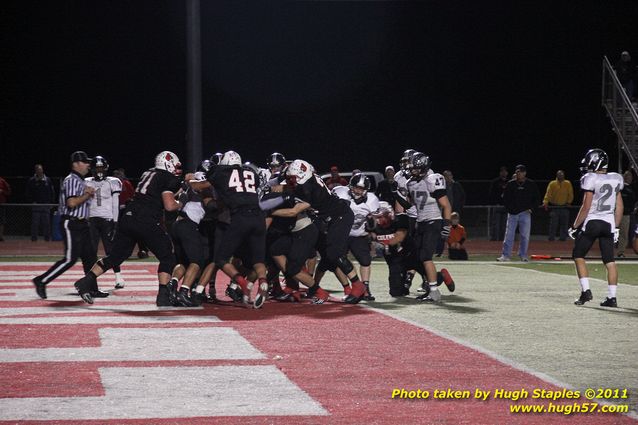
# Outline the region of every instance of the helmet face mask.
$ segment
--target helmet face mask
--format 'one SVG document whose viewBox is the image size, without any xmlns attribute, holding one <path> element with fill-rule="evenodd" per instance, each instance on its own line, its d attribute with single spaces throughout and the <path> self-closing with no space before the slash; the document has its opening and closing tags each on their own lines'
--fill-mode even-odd
<svg viewBox="0 0 638 425">
<path fill-rule="evenodd" d="M 267 161 L 267 165 L 271 172 L 274 174 L 281 171 L 286 163 L 286 159 L 281 153 L 275 152 L 268 157 Z"/>
<path fill-rule="evenodd" d="M 155 161 L 155 168 L 164 170 L 169 172 L 174 175 L 181 175 L 182 170 L 180 161 L 176 154 L 172 152 L 168 151 L 162 151 L 156 156 Z"/>
<path fill-rule="evenodd" d="M 403 154 L 400 160 L 400 168 L 403 170 L 408 170 L 411 166 L 411 158 L 417 151 L 413 149 L 406 149 Z"/>
<path fill-rule="evenodd" d="M 350 192 L 353 198 L 357 200 L 365 197 L 371 186 L 369 178 L 365 175 L 361 173 L 357 173 L 351 177 L 349 184 Z"/>
<path fill-rule="evenodd" d="M 394 211 L 388 202 L 384 201 L 379 201 L 379 209 L 375 212 L 372 215 L 377 225 L 382 228 L 386 228 L 390 226 L 394 220 Z"/>
<path fill-rule="evenodd" d="M 106 179 L 109 167 L 108 163 L 104 157 L 97 155 L 93 160 L 91 164 L 91 170 L 95 180 L 100 181 Z"/>
<path fill-rule="evenodd" d="M 416 152 L 411 158 L 411 164 L 410 171 L 412 176 L 417 177 L 426 175 L 431 167 L 431 162 L 428 156 L 420 152 Z"/>
</svg>

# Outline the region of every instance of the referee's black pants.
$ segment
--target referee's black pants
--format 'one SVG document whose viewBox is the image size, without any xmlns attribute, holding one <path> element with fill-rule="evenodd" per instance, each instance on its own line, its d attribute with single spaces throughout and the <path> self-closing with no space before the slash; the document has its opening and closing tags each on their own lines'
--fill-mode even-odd
<svg viewBox="0 0 638 425">
<path fill-rule="evenodd" d="M 88 220 L 85 219 L 81 220 L 73 218 L 63 218 L 60 224 L 62 231 L 64 246 L 64 257 L 51 266 L 45 273 L 36 278 L 40 280 L 45 284 L 49 283 L 70 268 L 81 258 L 85 274 L 89 272 L 97 259 L 96 253 L 92 242 Z"/>
</svg>

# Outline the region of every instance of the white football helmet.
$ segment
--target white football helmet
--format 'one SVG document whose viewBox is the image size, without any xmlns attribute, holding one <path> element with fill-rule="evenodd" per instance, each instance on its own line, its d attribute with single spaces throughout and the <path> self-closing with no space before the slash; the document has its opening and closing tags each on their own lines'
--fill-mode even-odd
<svg viewBox="0 0 638 425">
<path fill-rule="evenodd" d="M 181 174 L 181 164 L 179 159 L 175 153 L 168 151 L 163 151 L 155 157 L 155 168 L 165 170 L 175 175 Z"/>
<path fill-rule="evenodd" d="M 288 184 L 303 184 L 309 180 L 312 177 L 314 168 L 307 162 L 303 160 L 297 159 L 292 162 L 288 167 L 286 171 L 286 175 Z"/>
<path fill-rule="evenodd" d="M 241 165 L 242 161 L 241 157 L 237 152 L 233 151 L 228 151 L 226 152 L 225 152 L 220 160 L 219 165 Z"/>
</svg>

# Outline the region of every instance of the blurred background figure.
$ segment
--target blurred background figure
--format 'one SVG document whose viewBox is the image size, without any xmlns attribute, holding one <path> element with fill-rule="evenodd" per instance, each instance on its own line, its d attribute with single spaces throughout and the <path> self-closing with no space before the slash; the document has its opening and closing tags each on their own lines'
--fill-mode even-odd
<svg viewBox="0 0 638 425">
<path fill-rule="evenodd" d="M 331 190 L 335 187 L 340 185 L 343 186 L 347 186 L 348 182 L 345 178 L 340 176 L 338 167 L 334 164 L 330 169 L 331 176 L 325 182 L 329 190 Z"/>
<path fill-rule="evenodd" d="M 503 239 L 504 235 L 507 216 L 507 212 L 503 206 L 503 194 L 509 179 L 509 173 L 507 167 L 501 165 L 499 172 L 499 176 L 491 181 L 488 197 L 489 203 L 492 207 L 490 217 L 490 240 L 494 241 Z"/>
<path fill-rule="evenodd" d="M 468 255 L 464 243 L 468 237 L 465 228 L 460 223 L 460 215 L 456 212 L 451 213 L 451 225 L 450 234 L 447 239 L 449 259 L 452 260 L 468 260 Z"/>
<path fill-rule="evenodd" d="M 633 180 L 633 174 L 631 170 L 628 170 L 623 173 L 624 186 L 621 192 L 624 207 L 623 214 L 619 229 L 619 237 L 616 257 L 621 258 L 625 257 L 625 250 L 629 241 L 629 233 L 631 218 L 633 214 L 636 201 L 635 193 L 632 186 Z"/>
<path fill-rule="evenodd" d="M 398 187 L 397 183 L 394 179 L 395 174 L 395 170 L 393 166 L 389 165 L 386 166 L 384 171 L 385 179 L 380 182 L 377 187 L 376 194 L 380 201 L 384 201 L 389 203 L 390 205 L 394 205 L 395 200 L 394 197 L 394 193 L 396 193 Z"/>
<path fill-rule="evenodd" d="M 52 182 L 50 178 L 44 174 L 43 166 L 37 163 L 34 167 L 35 174 L 28 180 L 25 195 L 27 202 L 35 204 L 51 204 L 55 202 L 55 190 Z M 39 234 L 43 236 L 46 242 L 51 239 L 50 206 L 34 206 L 32 208 L 31 235 L 31 240 L 36 242 Z"/>
<path fill-rule="evenodd" d="M 572 185 L 570 181 L 565 179 L 565 174 L 563 170 L 558 170 L 556 174 L 556 179 L 549 182 L 547 187 L 543 202 L 543 207 L 547 212 L 549 209 L 550 220 L 548 241 L 554 241 L 558 229 L 559 239 L 563 241 L 567 240 L 567 232 L 569 225 L 569 207 L 572 203 L 574 198 L 574 194 Z"/>
<path fill-rule="evenodd" d="M 4 205 L 8 200 L 8 199 L 11 194 L 11 187 L 7 181 L 4 178 L 0 177 L 0 242 L 4 242 L 4 229 L 6 218 L 6 214 Z"/>
</svg>

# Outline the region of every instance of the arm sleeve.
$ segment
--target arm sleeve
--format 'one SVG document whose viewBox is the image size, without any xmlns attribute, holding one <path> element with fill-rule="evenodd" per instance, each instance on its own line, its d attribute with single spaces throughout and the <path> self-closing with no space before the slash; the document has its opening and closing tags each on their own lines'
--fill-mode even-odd
<svg viewBox="0 0 638 425">
<path fill-rule="evenodd" d="M 279 197 L 267 199 L 263 199 L 259 201 L 259 206 L 262 211 L 269 210 L 276 208 L 284 203 L 285 201 L 284 197 L 280 196 Z"/>
</svg>

